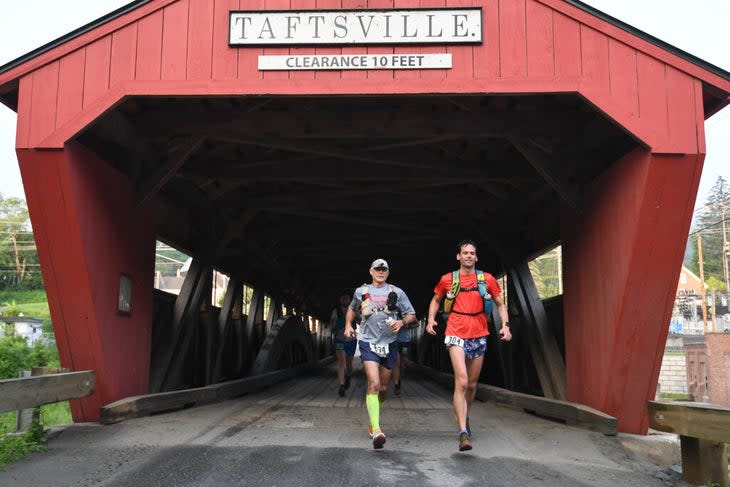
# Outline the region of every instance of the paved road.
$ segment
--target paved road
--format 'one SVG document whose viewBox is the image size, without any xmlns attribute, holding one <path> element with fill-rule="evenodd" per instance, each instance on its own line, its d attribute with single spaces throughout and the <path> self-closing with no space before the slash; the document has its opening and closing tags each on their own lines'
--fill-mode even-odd
<svg viewBox="0 0 730 487">
<path fill-rule="evenodd" d="M 62 428 L 49 444 L 50 448 L 0 472 L 0 486 L 26 487 L 61 486 L 350 486 L 485 486 L 598 487 L 686 485 L 670 470 L 641 461 L 622 447 L 619 439 L 571 427 L 487 403 L 478 403 L 471 415 L 475 450 L 459 454 L 449 391 L 427 381 L 405 381 L 401 398 L 389 397 L 380 419 L 388 440 L 384 450 L 374 451 L 366 432 L 367 415 L 363 402 L 364 380 L 360 371 L 346 397 L 338 399 L 333 370 L 331 375 L 304 378 L 275 386 L 264 392 L 221 403 L 122 422 L 114 425 L 78 424 Z"/>
</svg>

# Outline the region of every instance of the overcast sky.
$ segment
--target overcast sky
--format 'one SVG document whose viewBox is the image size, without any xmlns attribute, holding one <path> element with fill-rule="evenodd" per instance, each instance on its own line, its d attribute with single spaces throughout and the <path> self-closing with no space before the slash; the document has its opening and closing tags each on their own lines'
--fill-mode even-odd
<svg viewBox="0 0 730 487">
<path fill-rule="evenodd" d="M 727 24 L 730 17 L 730 0 L 585 0 L 586 3 L 604 12 L 721 68 L 730 72 L 730 29 Z M 24 54 L 128 3 L 127 0 L 0 0 L 0 61 L 2 65 Z M 726 108 L 706 122 L 707 154 L 696 206 L 703 205 L 710 189 L 720 175 L 730 180 L 730 108 Z M 16 116 L 14 112 L 0 104 L 0 195 L 25 198 L 14 149 Z"/>
</svg>

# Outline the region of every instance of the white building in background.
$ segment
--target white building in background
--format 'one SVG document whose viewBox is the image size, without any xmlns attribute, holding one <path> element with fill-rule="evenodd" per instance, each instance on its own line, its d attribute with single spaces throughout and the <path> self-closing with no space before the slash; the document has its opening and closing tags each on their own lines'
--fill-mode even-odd
<svg viewBox="0 0 730 487">
<path fill-rule="evenodd" d="M 43 322 L 39 319 L 25 316 L 7 317 L 0 316 L 0 322 L 11 326 L 14 334 L 24 337 L 29 346 L 33 346 L 43 335 L 42 328 Z M 6 334 L 6 327 L 2 326 L 0 329 L 0 335 Z"/>
</svg>

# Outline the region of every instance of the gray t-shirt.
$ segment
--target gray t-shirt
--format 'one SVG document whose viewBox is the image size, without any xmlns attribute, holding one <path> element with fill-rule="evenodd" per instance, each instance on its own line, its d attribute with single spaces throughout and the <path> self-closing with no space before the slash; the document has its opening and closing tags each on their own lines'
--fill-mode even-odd
<svg viewBox="0 0 730 487">
<path fill-rule="evenodd" d="M 372 314 L 361 317 L 359 339 L 374 344 L 385 344 L 394 342 L 397 338 L 397 334 L 392 332 L 388 324 L 390 320 L 398 320 L 409 314 L 415 314 L 415 311 L 409 299 L 403 290 L 387 283 L 380 287 L 376 287 L 372 284 L 360 286 L 354 293 L 350 308 L 357 312 L 362 310 L 361 304 L 366 293 L 369 297 Z M 394 309 L 389 310 L 387 306 L 387 298 L 391 291 L 396 293 L 397 299 Z"/>
</svg>

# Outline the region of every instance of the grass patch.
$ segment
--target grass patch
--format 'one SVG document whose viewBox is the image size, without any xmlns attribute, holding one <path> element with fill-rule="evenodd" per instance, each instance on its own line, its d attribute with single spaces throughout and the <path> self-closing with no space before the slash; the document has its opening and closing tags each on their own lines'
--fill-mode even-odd
<svg viewBox="0 0 730 487">
<path fill-rule="evenodd" d="M 684 352 L 680 351 L 667 351 L 669 352 L 665 352 L 664 355 L 671 356 L 684 356 L 685 354 Z"/>
<path fill-rule="evenodd" d="M 4 469 L 9 463 L 20 460 L 37 451 L 44 451 L 46 447 L 45 437 L 43 432 L 45 428 L 59 424 L 68 424 L 72 422 L 68 401 L 59 402 L 41 406 L 40 422 L 24 434 L 13 434 L 16 423 L 16 412 L 9 412 L 0 414 L 0 469 Z"/>
<path fill-rule="evenodd" d="M 25 316 L 41 319 L 44 323 L 43 328 L 44 333 L 52 333 L 51 319 L 45 290 L 41 289 L 39 290 L 4 290 L 0 291 L 0 307 L 6 303 L 10 304 L 14 303 L 14 307 Z"/>
<path fill-rule="evenodd" d="M 44 289 L 39 289 L 35 290 L 0 290 L 0 303 L 10 302 L 14 301 L 17 303 L 32 303 L 47 302 L 46 293 Z"/>
<path fill-rule="evenodd" d="M 660 393 L 660 395 L 661 399 L 674 400 L 683 401 L 687 401 L 691 400 L 690 396 L 686 393 L 666 392 Z"/>
<path fill-rule="evenodd" d="M 4 469 L 9 463 L 20 460 L 26 457 L 30 454 L 36 451 L 44 451 L 46 447 L 45 441 L 37 441 L 31 432 L 18 435 L 12 434 L 0 435 L 0 469 Z"/>
</svg>

